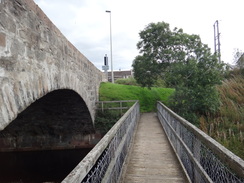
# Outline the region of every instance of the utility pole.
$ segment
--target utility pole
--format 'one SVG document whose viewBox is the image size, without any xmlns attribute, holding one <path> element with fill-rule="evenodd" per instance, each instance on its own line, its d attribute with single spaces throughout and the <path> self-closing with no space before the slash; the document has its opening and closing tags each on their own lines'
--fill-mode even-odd
<svg viewBox="0 0 244 183">
<path fill-rule="evenodd" d="M 219 28 L 219 24 L 218 20 L 216 20 L 213 26 L 214 28 L 214 45 L 215 53 L 218 57 L 219 62 L 221 62 L 221 58 L 220 43 L 220 37 Z"/>
</svg>

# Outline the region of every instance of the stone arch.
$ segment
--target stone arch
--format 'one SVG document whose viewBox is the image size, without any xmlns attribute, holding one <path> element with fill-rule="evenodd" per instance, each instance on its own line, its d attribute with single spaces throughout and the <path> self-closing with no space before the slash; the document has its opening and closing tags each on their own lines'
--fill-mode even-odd
<svg viewBox="0 0 244 183">
<path fill-rule="evenodd" d="M 83 99 L 87 106 L 93 121 L 95 116 L 95 104 L 98 99 L 98 91 L 100 83 L 105 75 L 98 69 L 81 53 L 66 39 L 58 29 L 32 0 L 19 0 L 18 2 L 14 1 L 0 1 L 0 11 L 3 12 L 0 17 L 0 22 L 4 22 L 0 26 L 0 115 L 0 130 L 4 129 L 10 122 L 16 118 L 18 114 L 35 101 L 50 92 L 59 89 L 70 89 L 76 91 Z"/>
<path fill-rule="evenodd" d="M 86 83 L 81 82 L 80 78 L 76 76 L 76 74 L 72 72 L 64 71 L 61 73 L 54 74 L 51 72 L 44 72 L 39 75 L 37 70 L 36 73 L 20 76 L 18 80 L 16 81 L 6 78 L 2 81 L 1 85 L 0 102 L 0 107 L 1 111 L 0 116 L 1 123 L 0 124 L 0 130 L 4 129 L 10 122 L 16 118 L 19 113 L 20 113 L 37 100 L 49 93 L 56 90 L 63 89 L 69 89 L 73 90 L 79 94 L 82 98 L 86 104 L 89 111 L 91 115 L 92 120 L 94 121 L 95 109 L 95 102 L 98 96 L 98 87 L 89 82 L 90 86 Z M 91 101 L 91 96 L 89 92 L 93 92 L 93 101 Z M 87 90 L 88 86 L 92 89 Z"/>
<path fill-rule="evenodd" d="M 67 89 L 61 89 L 59 90 L 55 90 L 49 93 L 37 100 L 29 106 L 12 121 L 4 130 L 0 131 L 0 142 L 2 150 L 5 149 L 41 149 L 64 148 L 73 148 L 76 146 L 84 146 L 84 139 L 88 136 L 95 133 L 90 113 L 84 101 L 77 92 Z"/>
</svg>

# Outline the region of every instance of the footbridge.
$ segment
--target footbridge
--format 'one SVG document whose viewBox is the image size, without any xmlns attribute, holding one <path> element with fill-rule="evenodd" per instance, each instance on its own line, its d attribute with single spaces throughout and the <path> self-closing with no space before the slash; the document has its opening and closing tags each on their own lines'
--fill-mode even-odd
<svg viewBox="0 0 244 183">
<path fill-rule="evenodd" d="M 206 134 L 159 102 L 157 104 L 157 114 L 144 114 L 140 115 L 139 104 L 137 101 L 112 128 L 94 148 L 87 155 L 67 177 L 62 181 L 63 183 L 76 182 L 92 183 L 97 182 L 119 183 L 128 182 L 132 183 L 140 182 L 144 183 L 153 182 L 195 182 L 199 183 L 212 182 L 244 182 L 244 161 L 235 155 Z"/>
<path fill-rule="evenodd" d="M 76 146 L 84 136 L 92 131 L 99 86 L 103 78 L 103 74 L 81 53 L 70 43 L 32 0 L 0 0 L 0 146 L 0 150 L 6 149 L 41 148 Z M 62 182 L 66 183 L 85 182 L 154 182 L 171 181 L 180 182 L 244 182 L 244 161 L 239 158 L 201 131 L 160 103 L 157 104 L 157 116 L 148 117 L 145 121 L 146 115 L 140 115 L 139 103 L 137 101 L 73 170 Z M 145 146 L 143 142 L 145 138 L 150 140 Z"/>
</svg>

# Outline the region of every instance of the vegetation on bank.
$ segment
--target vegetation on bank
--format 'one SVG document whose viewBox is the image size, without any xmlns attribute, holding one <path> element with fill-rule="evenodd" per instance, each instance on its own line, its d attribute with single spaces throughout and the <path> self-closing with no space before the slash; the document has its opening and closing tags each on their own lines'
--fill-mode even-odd
<svg viewBox="0 0 244 183">
<path fill-rule="evenodd" d="M 171 98 L 170 104 L 170 108 L 174 110 L 177 114 L 190 121 L 195 125 L 199 125 L 199 116 L 214 113 L 218 110 L 220 104 L 218 94 L 216 90 L 216 85 L 220 84 L 223 78 L 224 64 L 218 61 L 216 54 L 212 54 L 210 48 L 202 42 L 200 36 L 192 34 L 186 34 L 183 30 L 176 27 L 171 29 L 169 24 L 165 22 L 159 22 L 157 23 L 151 23 L 142 30 L 139 34 L 140 39 L 137 45 L 137 47 L 140 53 L 134 60 L 132 65 L 134 72 L 134 76 L 136 80 L 141 86 L 150 87 L 154 86 L 159 80 L 163 80 L 166 87 L 175 88 L 175 92 Z"/>
<path fill-rule="evenodd" d="M 229 77 L 220 85 L 217 88 L 219 94 L 220 100 L 220 107 L 218 111 L 214 114 L 207 114 L 206 116 L 202 115 L 199 120 L 200 121 L 199 128 L 205 132 L 215 139 L 231 151 L 243 159 L 244 159 L 244 79 L 243 75 L 231 73 Z M 170 96 L 172 96 L 174 92 L 174 89 L 164 88 L 158 88 L 154 87 L 150 89 L 132 85 L 135 82 L 132 80 L 124 79 L 123 84 L 102 83 L 100 89 L 100 101 L 130 100 L 140 100 L 141 112 L 150 112 L 155 110 L 156 101 L 159 100 L 168 105 L 170 101 Z M 99 113 L 98 120 L 104 122 L 99 124 L 99 129 L 105 129 L 104 132 L 110 129 L 113 125 L 120 117 L 119 111 L 112 111 L 112 116 L 110 111 L 106 111 L 103 113 Z M 109 119 L 106 117 L 110 116 Z"/>
<path fill-rule="evenodd" d="M 244 53 L 240 50 L 236 52 L 235 61 L 239 75 L 232 72 L 228 75 L 228 66 L 217 60 L 218 54 L 212 54 L 210 49 L 207 45 L 203 43 L 198 35 L 184 33 L 183 29 L 175 28 L 171 30 L 169 24 L 164 22 L 150 23 L 144 30 L 139 33 L 140 40 L 137 45 L 140 54 L 134 60 L 132 65 L 135 79 L 118 81 L 118 83 L 127 85 L 122 85 L 107 83 L 102 84 L 100 90 L 100 100 L 139 100 L 141 105 L 141 112 L 147 112 L 155 110 L 156 102 L 158 100 L 162 101 L 178 114 L 200 128 L 242 158 L 244 158 L 244 144 L 243 137 L 244 129 L 243 108 L 244 104 L 243 100 L 244 92 L 243 80 L 244 66 Z M 168 89 L 158 88 L 158 86 L 164 86 L 175 89 Z M 126 86 L 131 83 L 138 86 Z M 141 86 L 149 88 L 138 87 Z"/>
<path fill-rule="evenodd" d="M 113 126 L 121 117 L 119 110 L 97 110 L 95 121 L 95 127 L 96 131 L 98 131 L 102 134 L 106 134 Z"/>
<path fill-rule="evenodd" d="M 99 93 L 99 101 L 110 101 L 133 100 L 139 100 L 140 106 L 140 112 L 151 112 L 156 110 L 156 102 L 161 101 L 166 104 L 167 104 L 169 98 L 173 93 L 175 89 L 167 88 L 159 88 L 153 87 L 150 89 L 137 86 L 139 84 L 135 84 L 135 80 L 131 78 L 127 79 L 122 79 L 117 82 L 124 84 L 101 83 Z M 95 122 L 96 126 L 96 129 L 102 133 L 106 133 L 122 115 L 120 110 L 106 110 L 106 109 L 102 111 L 98 109 Z M 119 107 L 115 104 L 109 104 L 109 107 Z M 131 106 L 131 103 L 126 103 L 122 106 L 126 105 Z"/>
<path fill-rule="evenodd" d="M 227 148 L 234 153 L 243 159 L 244 159 L 244 77 L 240 75 L 239 76 L 235 76 L 225 80 L 222 85 L 218 86 L 218 90 L 220 97 L 221 104 L 218 112 L 214 114 L 210 114 L 206 116 L 202 116 L 200 119 L 200 128 Z"/>
<path fill-rule="evenodd" d="M 126 85 L 107 83 L 101 83 L 100 89 L 99 92 L 99 100 L 101 101 L 132 100 L 139 100 L 140 104 L 140 108 L 141 112 L 148 112 L 155 111 L 156 109 L 156 103 L 157 101 L 161 101 L 166 104 L 167 104 L 169 97 L 173 94 L 174 90 L 175 89 L 167 88 L 160 88 L 152 87 L 151 89 L 145 88 L 138 86 Z"/>
</svg>

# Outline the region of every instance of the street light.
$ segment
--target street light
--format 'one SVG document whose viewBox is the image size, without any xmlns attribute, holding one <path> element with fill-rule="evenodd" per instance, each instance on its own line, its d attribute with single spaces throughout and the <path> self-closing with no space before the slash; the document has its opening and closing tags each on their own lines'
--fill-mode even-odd
<svg viewBox="0 0 244 183">
<path fill-rule="evenodd" d="M 110 49 L 111 63 L 111 73 L 112 83 L 114 83 L 114 78 L 113 67 L 112 52 L 112 33 L 111 18 L 111 11 L 105 10 L 107 11 L 105 12 L 110 14 Z"/>
</svg>

